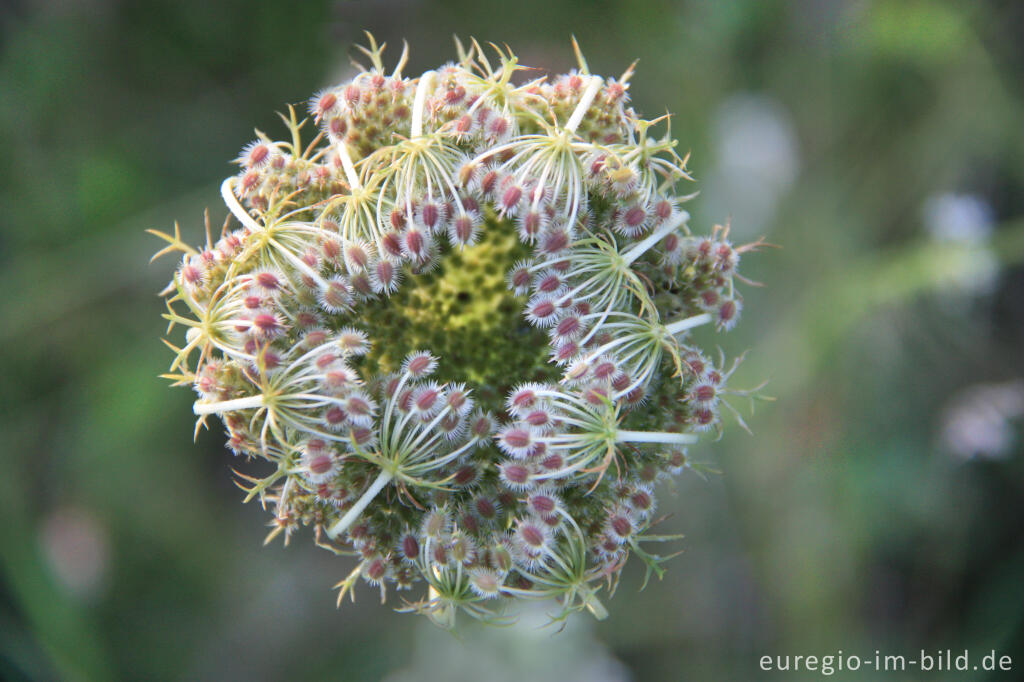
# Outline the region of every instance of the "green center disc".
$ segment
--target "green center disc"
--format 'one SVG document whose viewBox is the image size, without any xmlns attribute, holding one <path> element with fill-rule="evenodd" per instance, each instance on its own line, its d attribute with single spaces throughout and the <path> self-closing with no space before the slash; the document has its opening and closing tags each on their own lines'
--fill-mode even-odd
<svg viewBox="0 0 1024 682">
<path fill-rule="evenodd" d="M 548 363 L 549 349 L 546 333 L 528 324 L 522 314 L 526 297 L 516 295 L 507 287 L 506 274 L 515 262 L 527 256 L 528 248 L 520 243 L 511 223 L 489 218 L 483 228 L 483 235 L 477 244 L 463 249 L 446 247 L 437 267 L 429 273 L 409 275 L 394 294 L 361 311 L 361 323 L 374 341 L 373 349 L 363 365 L 372 372 L 391 372 L 397 370 L 408 352 L 427 349 L 439 358 L 438 377 L 440 381 L 466 382 L 483 409 L 500 410 L 503 399 L 511 387 L 525 381 L 548 381 L 558 377 L 557 369 Z"/>
</svg>

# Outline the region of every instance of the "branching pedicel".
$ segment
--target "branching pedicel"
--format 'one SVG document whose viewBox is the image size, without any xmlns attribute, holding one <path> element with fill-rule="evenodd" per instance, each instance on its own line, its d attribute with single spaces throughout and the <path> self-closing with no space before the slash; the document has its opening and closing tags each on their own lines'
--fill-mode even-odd
<svg viewBox="0 0 1024 682">
<path fill-rule="evenodd" d="M 689 331 L 702 325 L 728 330 L 738 319 L 742 301 L 734 288 L 740 254 L 759 244 L 734 247 L 723 227 L 704 237 L 691 234 L 674 185 L 689 178 L 666 118 L 646 122 L 627 106 L 632 67 L 616 81 L 591 74 L 577 48 L 578 70 L 554 78 L 512 82 L 522 68 L 509 50 L 459 47 L 459 60 L 411 80 L 402 75 L 405 53 L 390 75 L 371 36 L 368 70 L 310 99 L 310 114 L 320 133 L 304 145 L 294 110 L 285 119 L 291 139 L 278 142 L 261 133 L 236 159 L 242 171 L 222 183 L 222 194 L 230 213 L 220 238 L 194 250 L 175 236 L 156 233 L 185 255 L 167 291 L 167 320 L 188 330 L 166 377 L 197 390 L 197 429 L 212 414 L 223 420 L 233 452 L 274 465 L 262 479 L 240 474 L 243 489 L 275 510 L 269 539 L 308 524 L 320 545 L 357 559 L 351 574 L 340 583 L 339 603 L 358 580 L 413 591 L 401 610 L 419 612 L 450 628 L 459 609 L 482 620 L 500 620 L 510 599 L 555 599 L 561 606 L 557 619 L 584 608 L 604 618 L 599 590 L 613 591 L 628 554 L 637 554 L 660 577 L 663 558 L 642 548 L 642 542 L 670 539 L 653 535 L 656 480 L 690 466 L 685 450 L 701 433 L 719 428 L 729 372 L 692 344 Z"/>
</svg>

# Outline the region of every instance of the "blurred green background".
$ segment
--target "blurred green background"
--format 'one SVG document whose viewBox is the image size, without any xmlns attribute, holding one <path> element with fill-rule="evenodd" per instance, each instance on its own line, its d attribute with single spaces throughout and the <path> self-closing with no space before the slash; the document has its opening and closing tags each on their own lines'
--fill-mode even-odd
<svg viewBox="0 0 1024 682">
<path fill-rule="evenodd" d="M 689 680 L 817 679 L 820 674 L 762 673 L 756 666 L 764 654 L 905 653 L 944 648 L 1009 654 L 1024 669 L 1024 455 L 1020 442 L 1024 395 L 1024 5 L 1018 2 L 907 2 L 896 0 L 599 1 L 433 2 L 410 0 L 279 3 L 193 1 L 23 0 L 0 6 L 0 679 Z M 407 37 L 413 74 L 453 57 L 452 33 L 510 44 L 524 64 L 561 71 L 574 65 L 568 36 L 576 34 L 595 72 L 616 76 L 639 57 L 631 94 L 636 108 L 653 117 L 668 109 L 702 193 L 689 207 L 698 231 L 730 218 L 737 242 L 764 237 L 784 248 L 746 257 L 743 272 L 768 286 L 745 289 L 745 316 L 734 333 L 712 339 L 730 354 L 750 351 L 733 384 L 770 382 L 746 433 L 736 428 L 695 455 L 723 472 L 705 481 L 693 474 L 660 491 L 666 531 L 687 535 L 665 579 L 639 592 L 643 570 L 630 565 L 602 623 L 579 617 L 559 636 L 531 611 L 512 629 L 449 635 L 378 605 L 373 589 L 360 587 L 357 603 L 335 610 L 332 586 L 350 567 L 301 537 L 289 547 L 261 547 L 267 513 L 241 503 L 218 429 L 192 440 L 191 394 L 155 378 L 169 364 L 157 292 L 170 277 L 172 261 L 146 262 L 160 244 L 142 231 L 180 223 L 189 241 L 199 243 L 205 206 L 217 225 L 226 213 L 216 189 L 254 127 L 281 134 L 275 112 L 349 76 L 348 57 L 365 28 L 396 47 Z M 878 674 L 836 674 L 839 679 L 988 679 L 981 673 Z M 1014 671 L 990 679 L 1024 679 Z"/>
</svg>

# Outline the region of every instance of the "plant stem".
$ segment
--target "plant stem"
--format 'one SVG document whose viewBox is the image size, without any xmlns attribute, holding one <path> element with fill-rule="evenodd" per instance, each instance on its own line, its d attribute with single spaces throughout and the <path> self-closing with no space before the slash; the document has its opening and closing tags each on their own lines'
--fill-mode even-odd
<svg viewBox="0 0 1024 682">
<path fill-rule="evenodd" d="M 665 328 L 668 333 L 673 336 L 688 329 L 711 322 L 712 318 L 708 312 L 678 320 L 667 325 Z"/>
<path fill-rule="evenodd" d="M 362 185 L 357 174 L 346 143 L 342 140 L 338 140 L 335 144 L 338 154 L 343 166 L 350 187 L 350 191 L 354 190 L 361 189 Z"/>
<path fill-rule="evenodd" d="M 413 107 L 410 137 L 414 139 L 422 136 L 423 130 L 423 117 L 425 105 L 426 92 L 435 74 L 435 71 L 428 71 L 421 75 L 416 91 Z"/>
<path fill-rule="evenodd" d="M 564 129 L 571 134 L 575 133 L 585 114 L 589 108 L 602 84 L 602 79 L 598 76 L 592 76 L 590 81 L 580 100 L 566 124 Z"/>
<path fill-rule="evenodd" d="M 256 232 L 262 231 L 263 227 L 256 222 L 244 209 L 240 204 L 233 191 L 233 185 L 236 178 L 232 176 L 224 180 L 221 185 L 221 195 L 227 206 L 236 219 L 247 227 Z"/>
<path fill-rule="evenodd" d="M 211 403 L 202 403 L 197 401 L 193 407 L 194 414 L 202 416 L 217 413 L 264 407 L 264 399 L 263 395 L 252 396 Z"/>
<path fill-rule="evenodd" d="M 698 441 L 698 437 L 692 434 L 685 433 L 655 432 L 619 430 L 616 435 L 616 442 L 649 443 L 682 444 L 691 444 Z"/>
<path fill-rule="evenodd" d="M 333 539 L 346 530 L 356 519 L 376 496 L 390 481 L 393 477 L 393 473 L 382 470 L 378 476 L 371 485 L 363 494 L 353 507 L 348 510 L 345 515 L 328 530 L 328 536 Z"/>
<path fill-rule="evenodd" d="M 597 620 L 605 620 L 609 615 L 607 610 L 596 594 L 596 590 L 590 590 L 588 587 L 584 597 L 586 607 Z"/>
<path fill-rule="evenodd" d="M 627 266 L 631 265 L 635 260 L 641 256 L 656 243 L 669 233 L 676 229 L 690 217 L 688 212 L 684 211 L 680 211 L 674 219 L 670 220 L 643 240 L 635 244 L 622 254 L 623 259 Z"/>
</svg>

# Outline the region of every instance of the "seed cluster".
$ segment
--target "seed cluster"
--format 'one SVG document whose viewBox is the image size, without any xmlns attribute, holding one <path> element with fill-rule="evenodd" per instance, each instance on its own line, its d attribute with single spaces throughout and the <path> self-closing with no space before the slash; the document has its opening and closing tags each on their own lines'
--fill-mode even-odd
<svg viewBox="0 0 1024 682">
<path fill-rule="evenodd" d="M 389 74 L 371 36 L 366 67 L 350 81 L 315 94 L 308 105 L 316 137 L 303 146 L 298 116 L 283 117 L 292 137 L 281 142 L 261 133 L 236 159 L 241 171 L 221 185 L 230 214 L 220 237 L 195 250 L 175 235 L 159 234 L 185 255 L 168 288 L 168 321 L 188 329 L 167 377 L 196 389 L 199 423 L 216 414 L 224 424 L 232 452 L 271 464 L 270 474 L 243 477 L 242 487 L 274 508 L 271 537 L 311 525 L 318 543 L 357 562 L 340 587 L 339 601 L 357 582 L 418 591 L 400 609 L 422 613 L 449 627 L 459 610 L 484 620 L 502 620 L 506 603 L 516 599 L 556 599 L 562 617 L 582 608 L 604 617 L 599 590 L 613 590 L 628 555 L 638 555 L 660 576 L 662 558 L 642 548 L 656 519 L 655 482 L 691 466 L 686 449 L 703 432 L 720 429 L 730 370 L 707 357 L 689 336 L 701 324 L 729 330 L 740 316 L 741 298 L 734 287 L 740 255 L 758 244 L 736 247 L 721 226 L 706 236 L 691 235 L 675 184 L 689 178 L 665 119 L 643 120 L 627 103 L 632 67 L 617 80 L 593 75 L 577 48 L 578 70 L 549 79 L 523 80 L 513 53 L 458 45 L 458 60 L 413 79 L 402 75 L 406 54 Z M 485 359 L 469 367 L 458 364 L 461 357 Z M 403 347 L 426 338 L 434 347 Z"/>
</svg>

